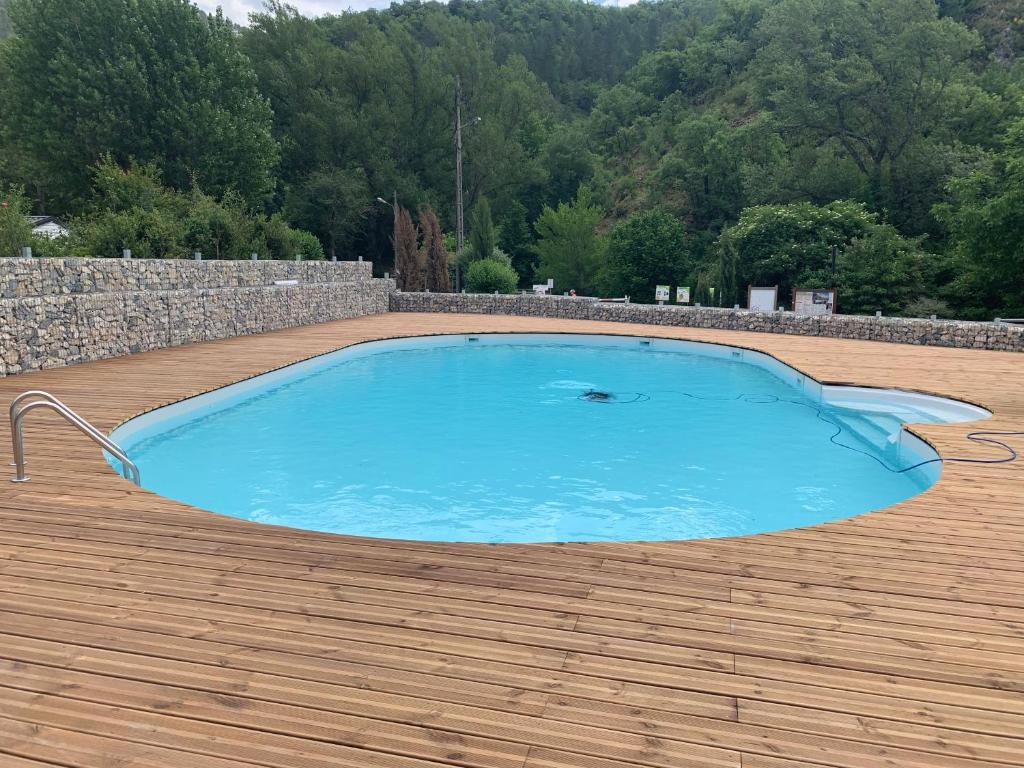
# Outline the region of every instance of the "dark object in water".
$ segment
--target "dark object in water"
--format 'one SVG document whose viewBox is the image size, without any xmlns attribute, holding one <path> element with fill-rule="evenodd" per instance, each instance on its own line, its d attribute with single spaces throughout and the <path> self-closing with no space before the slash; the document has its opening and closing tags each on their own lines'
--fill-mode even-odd
<svg viewBox="0 0 1024 768">
<path fill-rule="evenodd" d="M 578 396 L 578 399 L 592 402 L 608 404 L 625 404 L 650 401 L 651 397 L 642 393 L 621 393 L 624 395 L 632 395 L 627 399 L 623 399 L 618 395 L 611 392 L 596 390 L 588 390 Z"/>
</svg>

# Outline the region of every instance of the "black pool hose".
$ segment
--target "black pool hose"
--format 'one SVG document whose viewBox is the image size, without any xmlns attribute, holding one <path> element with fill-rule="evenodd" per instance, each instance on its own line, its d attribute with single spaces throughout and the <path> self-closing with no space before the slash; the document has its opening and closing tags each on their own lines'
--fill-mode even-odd
<svg viewBox="0 0 1024 768">
<path fill-rule="evenodd" d="M 891 473 L 902 474 L 923 466 L 935 463 L 951 462 L 985 464 L 999 464 L 1012 462 L 1019 458 L 1017 451 L 1010 445 L 991 436 L 1024 436 L 1024 431 L 972 431 L 966 435 L 966 439 L 979 443 L 985 443 L 997 446 L 1005 450 L 1008 455 L 1000 458 L 984 459 L 961 457 L 937 457 L 933 459 L 924 460 L 904 468 L 893 468 L 881 459 L 867 451 L 839 442 L 836 438 L 844 431 L 842 426 L 822 415 L 822 409 L 816 409 L 816 416 L 821 420 L 833 426 L 836 430 L 830 437 L 830 442 L 840 447 L 863 454 L 874 460 Z M 800 405 L 807 405 L 796 401 L 788 401 Z"/>
<path fill-rule="evenodd" d="M 818 419 L 834 427 L 835 431 L 829 438 L 830 442 L 842 448 L 867 456 L 892 473 L 902 474 L 929 464 L 947 462 L 986 464 L 1000 464 L 1013 462 L 1019 458 L 1019 454 L 1012 446 L 996 437 L 1024 436 L 1024 431 L 972 431 L 966 435 L 966 439 L 978 443 L 983 443 L 996 446 L 1006 451 L 1008 455 L 998 458 L 982 459 L 963 457 L 939 457 L 922 461 L 904 468 L 892 468 L 883 460 L 867 451 L 841 442 L 837 439 L 844 431 L 843 426 L 825 415 L 825 409 L 799 400 L 785 399 L 770 394 L 744 393 L 731 397 L 702 396 L 692 393 L 665 389 L 666 392 L 700 400 L 725 402 L 739 400 L 754 404 L 768 404 L 784 402 L 812 409 Z M 624 404 L 651 400 L 649 395 L 642 393 L 634 393 L 633 399 L 617 400 L 609 393 L 597 393 L 591 389 L 578 398 L 595 402 Z M 607 395 L 600 398 L 593 398 L 594 394 Z"/>
</svg>

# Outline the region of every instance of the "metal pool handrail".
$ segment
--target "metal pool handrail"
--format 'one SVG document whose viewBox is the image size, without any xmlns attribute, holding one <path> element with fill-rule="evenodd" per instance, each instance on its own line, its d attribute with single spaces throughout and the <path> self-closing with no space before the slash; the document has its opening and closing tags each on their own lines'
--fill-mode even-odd
<svg viewBox="0 0 1024 768">
<path fill-rule="evenodd" d="M 43 391 L 35 390 L 23 392 L 12 401 L 9 410 L 10 423 L 16 475 L 12 482 L 25 482 L 30 479 L 25 470 L 24 436 L 22 427 L 25 416 L 34 409 L 47 408 L 56 411 L 67 421 L 113 456 L 121 463 L 123 476 L 139 487 L 141 483 L 140 473 L 137 466 L 118 445 L 53 395 Z M 21 405 L 27 400 L 31 400 L 27 404 Z"/>
</svg>

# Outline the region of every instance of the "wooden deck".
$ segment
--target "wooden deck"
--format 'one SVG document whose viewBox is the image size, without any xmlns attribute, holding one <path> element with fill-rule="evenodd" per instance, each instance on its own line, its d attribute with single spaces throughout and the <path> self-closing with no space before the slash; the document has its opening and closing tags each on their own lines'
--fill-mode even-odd
<svg viewBox="0 0 1024 768">
<path fill-rule="evenodd" d="M 676 768 L 967 768 L 1024 765 L 1024 461 L 1001 465 L 950 464 L 934 489 L 894 507 L 840 523 L 737 539 L 640 544 L 458 545 L 362 539 L 263 526 L 190 508 L 134 488 L 110 471 L 94 446 L 47 413 L 36 413 L 27 434 L 32 482 L 20 486 L 0 480 L 0 746 L 1 767 L 180 768 L 267 766 L 278 768 L 617 768 L 625 765 Z M 1024 355 L 824 339 L 521 318 L 393 314 L 149 353 L 0 380 L 0 402 L 30 387 L 50 390 L 107 430 L 134 413 L 359 340 L 420 333 L 531 330 L 633 333 L 719 341 L 764 349 L 821 380 L 904 387 L 964 398 L 995 411 L 979 428 L 1024 429 Z M 970 427 L 949 424 L 919 430 L 947 455 L 994 455 L 963 437 Z M 6 422 L 0 429 L 4 465 L 10 459 Z"/>
</svg>

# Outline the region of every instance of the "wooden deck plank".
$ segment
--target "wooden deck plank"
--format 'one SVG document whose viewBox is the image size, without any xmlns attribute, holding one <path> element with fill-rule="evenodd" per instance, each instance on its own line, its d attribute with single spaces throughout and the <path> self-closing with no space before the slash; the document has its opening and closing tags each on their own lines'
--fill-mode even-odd
<svg viewBox="0 0 1024 768">
<path fill-rule="evenodd" d="M 364 539 L 253 524 L 204 512 L 132 487 L 116 476 L 89 444 L 51 415 L 39 414 L 26 428 L 32 482 L 0 487 L 0 765 L 20 768 L 44 765 L 225 768 L 229 765 L 386 768 L 616 768 L 629 765 L 702 768 L 973 768 L 1024 764 L 1024 464 L 948 464 L 932 489 L 889 509 L 830 524 L 751 537 L 707 541 L 494 546 Z M 734 332 L 505 317 L 400 314 L 377 316 L 166 350 L 0 380 L 0 401 L 32 387 L 51 390 L 105 430 L 140 412 L 361 340 L 432 333 L 585 332 L 685 338 L 762 349 L 822 381 L 899 387 L 965 399 L 993 410 L 993 418 L 976 424 L 913 426 L 945 455 L 988 457 L 996 450 L 964 440 L 971 429 L 1024 429 L 1024 357 L 1012 354 Z M 9 435 L 2 425 L 0 462 L 7 463 Z"/>
</svg>

